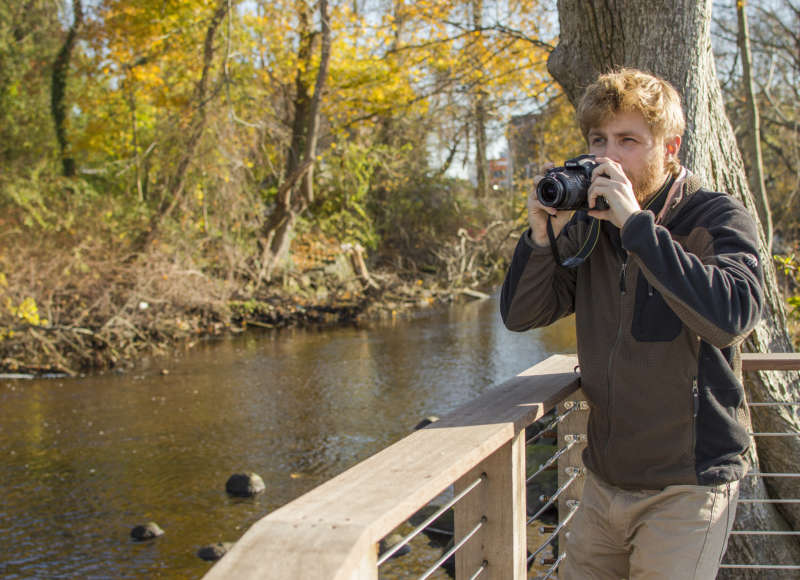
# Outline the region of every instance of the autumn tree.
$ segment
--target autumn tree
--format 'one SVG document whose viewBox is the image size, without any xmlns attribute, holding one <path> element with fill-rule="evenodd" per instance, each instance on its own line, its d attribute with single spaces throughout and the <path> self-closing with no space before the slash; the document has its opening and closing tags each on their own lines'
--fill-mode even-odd
<svg viewBox="0 0 800 580">
<path fill-rule="evenodd" d="M 60 51 L 59 51 L 52 68 L 51 108 L 58 142 L 61 153 L 64 175 L 70 177 L 75 175 L 75 162 L 69 152 L 66 123 L 67 116 L 66 90 L 72 55 L 79 31 L 83 24 L 83 6 L 81 0 L 73 0 L 73 20 Z"/>
<path fill-rule="evenodd" d="M 752 62 L 752 57 L 746 0 L 737 0 L 737 42 L 742 63 L 742 78 L 746 93 L 747 113 L 747 123 L 748 127 L 745 150 L 750 161 L 750 171 L 748 172 L 750 187 L 764 231 L 767 245 L 767 252 L 771 256 L 773 232 L 772 214 L 764 180 L 764 170 L 761 143 L 760 117 L 753 76 L 754 68 Z"/>
<path fill-rule="evenodd" d="M 718 2 L 712 30 L 716 56 L 720 62 L 719 73 L 728 115 L 745 156 L 745 167 L 758 188 L 758 157 L 755 146 L 761 149 L 763 179 L 773 217 L 778 253 L 791 253 L 797 238 L 798 166 L 798 148 L 800 144 L 800 134 L 797 130 L 798 106 L 800 99 L 797 82 L 800 66 L 797 44 L 800 40 L 800 7 L 795 0 L 776 0 L 762 3 Z M 745 43 L 742 33 L 747 28 L 750 59 L 745 57 L 742 47 Z M 758 112 L 758 126 L 753 121 L 753 111 Z M 751 70 L 749 81 L 746 75 L 747 68 Z M 759 139 L 754 137 L 758 127 Z"/>
<path fill-rule="evenodd" d="M 32 0 L 24 2 L 6 2 L 0 5 L 0 159 L 3 163 L 5 179 L 50 159 L 56 148 L 50 103 L 52 83 L 51 67 L 64 36 L 58 14 L 49 0 Z"/>
<path fill-rule="evenodd" d="M 683 148 L 683 162 L 712 188 L 735 195 L 757 217 L 756 209 L 733 132 L 724 112 L 724 106 L 711 50 L 710 28 L 712 0 L 633 1 L 620 5 L 595 1 L 588 7 L 594 18 L 584 18 L 588 4 L 574 0 L 559 0 L 560 41 L 548 62 L 549 70 L 564 88 L 574 104 L 580 96 L 581 90 L 601 73 L 616 67 L 627 66 L 647 70 L 666 78 L 682 93 L 687 119 L 687 128 Z M 759 352 L 783 352 L 793 350 L 786 329 L 783 301 L 776 283 L 774 266 L 762 233 L 760 246 L 765 279 L 765 310 L 763 319 L 745 344 L 748 350 Z M 727 552 L 732 559 L 775 563 L 800 561 L 800 549 L 792 537 L 733 536 Z M 755 472 L 797 472 L 800 443 L 796 438 L 762 438 L 752 445 L 749 458 Z M 737 527 L 749 529 L 800 529 L 800 509 L 791 504 L 742 503 L 737 512 Z M 749 400 L 785 402 L 797 400 L 797 372 L 762 372 L 748 380 Z M 798 483 L 790 478 L 761 479 L 746 477 L 741 484 L 742 498 L 798 497 Z M 785 406 L 776 411 L 772 408 L 753 409 L 752 423 L 755 432 L 798 432 L 800 421 Z"/>
<path fill-rule="evenodd" d="M 299 44 L 295 77 L 295 91 L 292 103 L 292 124 L 291 141 L 281 182 L 275 197 L 275 205 L 264 227 L 263 236 L 262 271 L 264 276 L 269 279 L 278 262 L 286 252 L 293 227 L 298 217 L 314 199 L 313 170 L 317 154 L 317 144 L 319 140 L 320 112 L 323 95 L 326 85 L 331 54 L 331 32 L 327 0 L 318 0 L 319 31 L 313 29 L 313 14 L 310 5 L 306 1 L 297 2 Z M 319 53 L 316 75 L 312 85 L 306 72 L 312 70 L 317 44 Z"/>
</svg>

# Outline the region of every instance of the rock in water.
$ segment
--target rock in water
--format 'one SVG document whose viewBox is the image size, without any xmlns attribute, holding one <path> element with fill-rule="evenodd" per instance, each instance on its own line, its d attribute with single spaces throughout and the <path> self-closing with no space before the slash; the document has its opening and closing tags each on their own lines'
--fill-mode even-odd
<svg viewBox="0 0 800 580">
<path fill-rule="evenodd" d="M 197 556 L 206 561 L 216 561 L 220 559 L 230 550 L 233 545 L 231 542 L 219 542 L 215 544 L 202 547 L 197 553 Z"/>
<path fill-rule="evenodd" d="M 433 415 L 425 418 L 418 423 L 414 428 L 415 431 L 424 428 L 433 423 L 439 420 L 438 416 Z"/>
<path fill-rule="evenodd" d="M 265 485 L 262 478 L 258 475 L 254 473 L 239 473 L 231 476 L 226 483 L 226 490 L 229 494 L 240 497 L 252 497 L 265 490 Z"/>
<path fill-rule="evenodd" d="M 398 534 L 393 534 L 379 541 L 379 557 L 383 555 L 387 551 L 403 540 L 402 536 Z M 397 558 L 407 554 L 411 551 L 411 547 L 407 543 L 391 556 L 390 559 Z"/>
<path fill-rule="evenodd" d="M 137 525 L 132 529 L 130 534 L 133 539 L 139 541 L 148 540 L 162 535 L 165 533 L 156 522 L 150 522 L 144 525 Z"/>
</svg>

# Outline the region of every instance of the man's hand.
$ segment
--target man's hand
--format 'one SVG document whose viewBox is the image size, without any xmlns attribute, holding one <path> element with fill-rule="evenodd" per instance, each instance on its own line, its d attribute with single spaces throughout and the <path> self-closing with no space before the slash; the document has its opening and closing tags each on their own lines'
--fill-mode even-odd
<svg viewBox="0 0 800 580">
<path fill-rule="evenodd" d="M 552 224 L 554 236 L 558 236 L 560 232 L 569 220 L 572 215 L 573 211 L 559 211 L 551 207 L 544 206 L 539 202 L 536 191 L 539 182 L 543 179 L 544 175 L 536 175 L 533 180 L 533 188 L 528 198 L 528 219 L 531 229 L 531 237 L 533 242 L 539 246 L 549 246 L 549 240 L 546 227 L 549 216 L 552 216 Z M 546 170 L 554 167 L 554 163 L 547 163 L 542 167 Z"/>
<path fill-rule="evenodd" d="M 609 221 L 621 229 L 630 216 L 641 209 L 634 192 L 631 182 L 625 174 L 620 164 L 607 158 L 599 157 L 595 160 L 600 164 L 592 172 L 592 182 L 588 191 L 588 207 L 594 207 L 596 197 L 603 196 L 610 208 L 606 210 L 589 210 L 588 215 L 597 219 Z"/>
</svg>

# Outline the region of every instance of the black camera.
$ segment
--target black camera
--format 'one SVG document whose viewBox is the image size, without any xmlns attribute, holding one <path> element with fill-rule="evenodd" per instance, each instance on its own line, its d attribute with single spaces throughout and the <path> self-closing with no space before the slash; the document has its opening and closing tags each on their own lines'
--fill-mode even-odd
<svg viewBox="0 0 800 580">
<path fill-rule="evenodd" d="M 608 209 L 608 203 L 601 197 L 596 198 L 594 208 L 588 208 L 588 189 L 591 182 L 591 176 L 593 171 L 599 164 L 595 162 L 595 155 L 585 154 L 566 161 L 563 167 L 556 167 L 548 170 L 537 186 L 536 192 L 539 201 L 542 205 L 560 210 L 587 210 L 591 209 L 602 210 Z"/>
</svg>

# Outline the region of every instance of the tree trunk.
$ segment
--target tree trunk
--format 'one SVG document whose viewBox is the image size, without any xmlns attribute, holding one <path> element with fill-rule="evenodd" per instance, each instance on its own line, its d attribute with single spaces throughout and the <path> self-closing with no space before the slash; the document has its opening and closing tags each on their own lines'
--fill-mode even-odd
<svg viewBox="0 0 800 580">
<path fill-rule="evenodd" d="M 771 247 L 773 232 L 773 225 L 771 212 L 764 179 L 759 113 L 752 76 L 752 64 L 749 31 L 746 12 L 746 0 L 737 0 L 738 40 L 739 49 L 742 59 L 743 79 L 746 91 L 749 127 L 745 141 L 750 165 L 749 182 L 758 210 L 759 215 L 764 231 L 769 253 L 768 255 L 772 256 Z"/>
<path fill-rule="evenodd" d="M 474 113 L 475 117 L 476 153 L 475 161 L 476 165 L 476 174 L 477 194 L 478 198 L 487 198 L 489 191 L 488 169 L 487 154 L 486 116 L 486 96 L 484 92 L 479 90 L 476 100 Z"/>
<path fill-rule="evenodd" d="M 318 138 L 321 100 L 327 78 L 331 45 L 331 35 L 326 0 L 319 0 L 319 7 L 321 27 L 320 62 L 313 93 L 305 82 L 302 71 L 298 69 L 295 82 L 296 90 L 292 139 L 283 182 L 276 196 L 275 207 L 263 228 L 263 248 L 260 278 L 270 279 L 274 270 L 289 248 L 289 241 L 297 218 L 313 200 L 313 170 Z M 299 61 L 310 67 L 314 35 L 309 31 L 311 16 L 307 3 L 303 2 L 299 16 L 302 26 L 306 31 L 300 45 Z"/>
<path fill-rule="evenodd" d="M 227 14 L 232 0 L 218 0 L 216 7 L 207 27 L 203 47 L 203 67 L 199 81 L 195 88 L 193 97 L 194 111 L 187 130 L 188 136 L 183 146 L 183 150 L 174 172 L 169 178 L 159 204 L 150 218 L 149 228 L 133 242 L 133 248 L 138 251 L 145 248 L 156 238 L 163 222 L 182 203 L 187 174 L 206 127 L 207 119 L 207 107 L 211 98 L 209 89 L 210 77 L 215 53 L 214 44 L 217 31 Z"/>
<path fill-rule="evenodd" d="M 209 79 L 214 58 L 214 42 L 219 27 L 227 15 L 230 4 L 230 0 L 218 0 L 217 5 L 207 28 L 203 48 L 203 67 L 200 79 L 195 89 L 193 100 L 195 104 L 195 111 L 189 129 L 189 135 L 174 174 L 169 181 L 167 189 L 168 197 L 163 200 L 159 212 L 159 219 L 169 216 L 182 199 L 185 186 L 186 176 L 206 126 L 207 116 L 207 104 L 210 99 L 209 92 Z"/>
<path fill-rule="evenodd" d="M 759 219 L 734 135 L 725 113 L 711 48 L 710 28 L 712 0 L 630 0 L 626 2 L 559 0 L 560 41 L 548 60 L 548 69 L 575 104 L 586 86 L 600 74 L 616 67 L 629 66 L 652 72 L 668 80 L 682 93 L 687 122 L 683 152 L 683 163 L 701 177 L 709 187 L 735 195 Z M 760 248 L 765 280 L 765 310 L 763 319 L 745 344 L 745 349 L 756 352 L 792 352 L 792 344 L 787 333 L 784 304 L 777 285 L 774 266 L 762 230 Z M 729 545 L 728 558 L 732 561 L 787 563 L 800 562 L 800 547 L 794 537 L 734 536 Z M 782 473 L 799 471 L 800 441 L 795 437 L 764 437 L 751 447 L 750 455 L 753 471 Z M 780 504 L 777 511 L 767 504 L 739 504 L 736 528 L 800 529 L 800 508 L 795 504 Z M 750 377 L 747 383 L 749 400 L 786 402 L 798 399 L 798 372 L 761 372 Z M 763 498 L 767 496 L 790 498 L 800 497 L 800 482 L 795 478 L 765 478 L 766 486 L 761 479 L 747 477 L 742 483 L 742 497 Z M 800 432 L 800 419 L 788 408 L 755 408 L 752 417 L 755 432 Z M 748 574 L 739 571 L 735 577 L 744 579 Z"/>
<path fill-rule="evenodd" d="M 487 116 L 487 109 L 486 104 L 487 94 L 479 85 L 476 89 L 474 108 L 474 115 L 476 147 L 475 163 L 476 167 L 476 191 L 478 198 L 484 198 L 488 196 L 489 188 L 487 154 L 487 136 L 486 132 Z M 482 27 L 482 20 L 483 0 L 472 0 L 472 18 L 473 30 L 480 31 Z M 478 38 L 475 42 L 482 42 Z"/>
<path fill-rule="evenodd" d="M 51 110 L 54 120 L 56 136 L 58 141 L 64 176 L 71 177 L 75 175 L 75 162 L 69 152 L 69 147 L 66 132 L 66 89 L 70 63 L 78 32 L 83 22 L 83 9 L 81 0 L 73 0 L 73 23 L 68 31 L 66 38 L 54 62 L 51 79 Z"/>
</svg>

